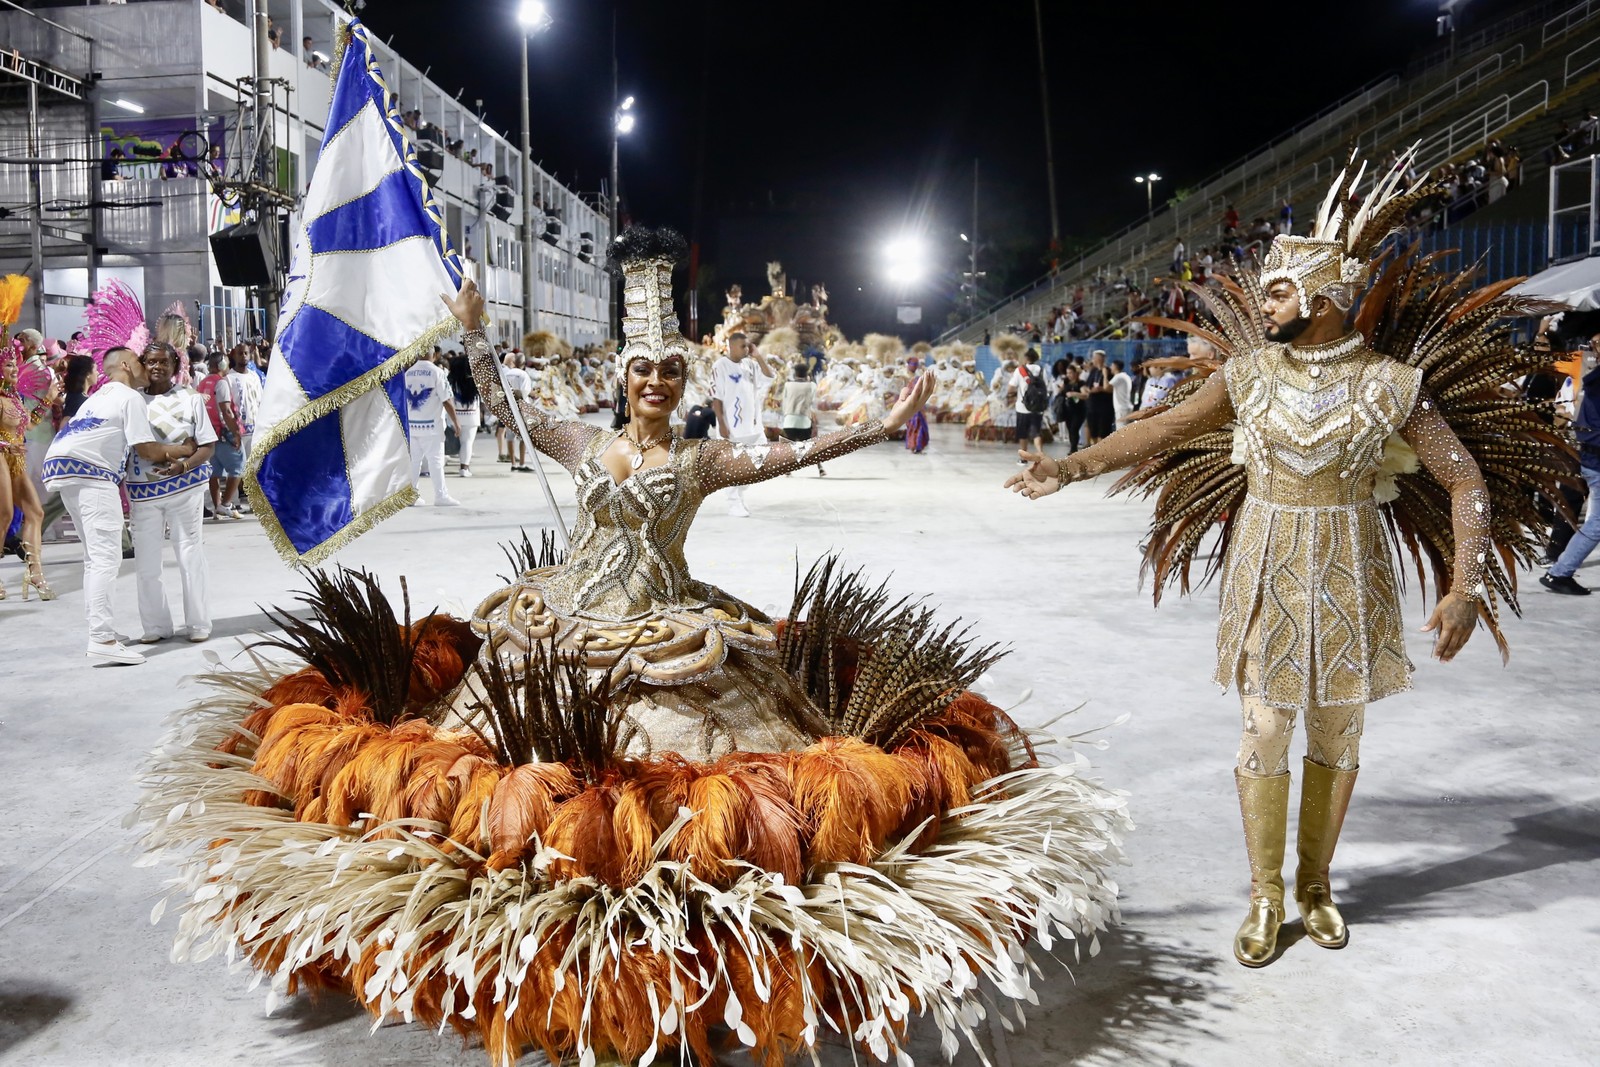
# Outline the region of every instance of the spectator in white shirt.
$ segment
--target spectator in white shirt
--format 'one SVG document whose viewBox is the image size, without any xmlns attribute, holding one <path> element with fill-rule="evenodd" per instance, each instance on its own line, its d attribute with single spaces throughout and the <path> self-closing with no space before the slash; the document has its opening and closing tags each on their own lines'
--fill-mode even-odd
<svg viewBox="0 0 1600 1067">
<path fill-rule="evenodd" d="M 89 630 L 87 654 L 92 663 L 143 664 L 143 655 L 120 644 L 114 622 L 112 586 L 121 566 L 123 515 L 118 485 L 123 480 L 128 450 L 136 451 L 142 461 L 167 464 L 193 456 L 198 448 L 194 439 L 178 444 L 161 444 L 152 430 L 140 392 L 148 380 L 135 352 L 126 348 L 113 348 L 106 354 L 103 371 L 109 380 L 84 402 L 75 416 L 62 426 L 49 449 L 42 470 L 48 489 L 60 493 L 83 543 L 85 607 Z"/>
<path fill-rule="evenodd" d="M 1051 384 L 1044 368 L 1040 363 L 1037 350 L 1030 348 L 1020 366 L 1013 372 L 1009 381 L 1008 392 L 1015 395 L 1014 409 L 1016 416 L 1015 439 L 1019 446 L 1037 453 L 1043 450 L 1042 433 L 1044 414 L 1048 406 Z M 1032 395 L 1037 402 L 1037 407 L 1029 405 L 1029 386 L 1036 383 L 1038 387 Z"/>
<path fill-rule="evenodd" d="M 428 359 L 420 359 L 407 370 L 404 377 L 404 387 L 407 395 L 411 462 L 411 483 L 414 490 L 419 487 L 422 469 L 426 464 L 433 491 L 434 506 L 454 507 L 460 504 L 446 490 L 444 465 L 445 445 L 444 427 L 446 414 L 459 439 L 460 425 L 456 415 L 449 378 L 441 367 Z"/>
<path fill-rule="evenodd" d="M 761 418 L 764 398 L 776 375 L 772 366 L 761 353 L 748 345 L 745 333 L 737 332 L 730 336 L 728 354 L 718 359 L 713 369 L 712 403 L 720 436 L 737 444 L 753 446 L 765 444 L 765 433 Z M 727 490 L 730 497 L 729 515 L 747 518 L 750 513 L 744 502 L 742 487 L 734 486 Z"/>
<path fill-rule="evenodd" d="M 510 463 L 512 471 L 525 472 L 532 470 L 526 464 L 526 447 L 515 426 L 497 425 L 496 433 L 501 451 L 500 461 Z M 532 378 L 522 367 L 524 356 L 514 351 L 506 354 L 503 363 L 504 369 L 503 376 L 507 391 L 521 400 L 529 400 L 532 394 Z"/>
<path fill-rule="evenodd" d="M 1112 373 L 1111 382 L 1111 391 L 1115 424 L 1121 426 L 1134 409 L 1132 398 L 1132 378 L 1126 372 L 1121 360 L 1113 360 L 1110 364 Z"/>
<path fill-rule="evenodd" d="M 230 371 L 226 377 L 239 426 L 241 438 L 240 448 L 248 462 L 261 396 L 261 380 L 252 368 L 248 349 L 242 345 L 236 347 L 230 354 Z"/>
<path fill-rule="evenodd" d="M 251 511 L 240 495 L 240 480 L 246 468 L 261 394 L 259 380 L 251 369 L 247 346 L 241 344 L 234 347 L 229 356 L 229 369 L 215 386 L 213 395 L 226 432 L 219 439 L 217 456 L 227 482 L 218 513 L 219 518 L 238 519 L 240 511 Z"/>
<path fill-rule="evenodd" d="M 160 341 L 149 344 L 140 360 L 149 381 L 142 395 L 154 439 L 167 446 L 193 441 L 197 448 L 191 456 L 162 463 L 147 462 L 135 451 L 128 459 L 126 484 L 138 582 L 138 601 L 143 632 L 140 643 L 151 644 L 173 636 L 173 623 L 162 581 L 164 542 L 170 536 L 181 581 L 187 639 L 198 643 L 210 638 L 211 624 L 206 592 L 207 568 L 203 545 L 203 511 L 210 478 L 210 461 L 217 438 L 203 396 L 194 390 L 174 384 L 180 365 L 176 350 Z"/>
</svg>

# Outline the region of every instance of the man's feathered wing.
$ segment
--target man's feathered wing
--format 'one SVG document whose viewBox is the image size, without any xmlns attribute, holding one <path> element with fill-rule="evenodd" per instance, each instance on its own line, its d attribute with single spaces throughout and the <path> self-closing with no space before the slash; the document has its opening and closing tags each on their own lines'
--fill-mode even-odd
<svg viewBox="0 0 1600 1067">
<path fill-rule="evenodd" d="M 1494 557 L 1486 562 L 1485 585 L 1518 612 L 1516 567 L 1536 563 L 1544 534 L 1539 499 L 1560 500 L 1560 485 L 1575 482 L 1577 469 L 1572 449 L 1512 387 L 1522 377 L 1549 365 L 1549 358 L 1512 344 L 1510 319 L 1559 311 L 1562 305 L 1507 294 L 1520 278 L 1473 289 L 1470 273 L 1448 274 L 1436 267 L 1443 254 L 1422 255 L 1373 239 L 1358 241 L 1352 251 L 1368 256 L 1373 279 L 1354 321 L 1373 349 L 1421 370 L 1422 388 L 1480 467 L 1492 500 Z M 1209 530 L 1219 529 L 1219 541 L 1207 560 L 1201 584 L 1217 575 L 1226 553 L 1231 520 L 1246 494 L 1245 468 L 1234 461 L 1232 433 L 1221 429 L 1131 468 L 1110 491 L 1135 490 L 1156 497 L 1155 513 L 1145 550 L 1144 569 L 1153 574 L 1155 600 L 1174 582 L 1186 594 L 1191 587 L 1191 569 Z M 1425 468 L 1395 475 L 1396 496 L 1381 505 L 1397 549 L 1412 560 L 1420 583 L 1431 574 L 1436 598 L 1449 592 L 1455 551 L 1449 494 Z M 1215 316 L 1211 325 L 1152 318 L 1145 321 L 1204 337 L 1218 347 L 1220 360 L 1200 366 L 1169 393 L 1165 407 L 1180 403 L 1232 354 L 1264 344 L 1260 287 L 1254 272 L 1243 271 L 1217 288 L 1186 286 Z M 1379 215 L 1363 220 L 1368 235 L 1383 235 L 1422 193 L 1415 189 Z"/>
</svg>

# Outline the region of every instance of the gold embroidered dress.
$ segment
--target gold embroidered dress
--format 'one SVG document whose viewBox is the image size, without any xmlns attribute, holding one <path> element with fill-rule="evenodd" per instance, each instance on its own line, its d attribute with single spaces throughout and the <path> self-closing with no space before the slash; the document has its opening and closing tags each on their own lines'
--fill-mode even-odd
<svg viewBox="0 0 1600 1067">
<path fill-rule="evenodd" d="M 1409 688 L 1411 667 L 1401 633 L 1399 590 L 1388 535 L 1375 490 L 1386 451 L 1412 449 L 1452 496 L 1454 518 L 1463 534 L 1455 562 L 1455 589 L 1481 595 L 1488 526 L 1487 497 L 1475 467 L 1428 399 L 1420 394 L 1420 372 L 1372 351 L 1357 332 L 1334 343 L 1305 347 L 1273 343 L 1236 355 L 1193 396 L 1162 415 L 1131 424 L 1097 447 L 1060 460 L 1062 473 L 1074 481 L 1128 465 L 1234 421 L 1237 460 L 1246 466 L 1248 494 L 1237 516 L 1222 573 L 1215 681 L 1225 688 L 1236 681 L 1245 656 L 1260 657 L 1259 696 L 1269 706 L 1305 711 L 1312 707 L 1363 704 Z"/>
<path fill-rule="evenodd" d="M 633 710 L 641 744 L 705 757 L 734 749 L 782 750 L 808 743 L 799 728 L 813 712 L 775 663 L 776 637 L 769 618 L 753 607 L 690 575 L 683 551 L 689 528 L 704 498 L 719 489 L 769 479 L 805 466 L 828 462 L 887 437 L 880 420 L 806 441 L 744 446 L 723 440 L 670 440 L 667 462 L 635 470 L 618 484 L 601 459 L 622 432 L 554 418 L 535 405 L 520 404 L 534 445 L 566 468 L 575 478 L 578 513 L 568 559 L 559 566 L 532 569 L 486 599 L 474 612 L 474 624 L 488 639 L 482 653 L 518 663 L 533 642 L 554 638 L 558 649 L 581 651 L 587 667 L 634 679 L 640 698 Z M 466 346 L 478 387 L 499 419 L 514 426 L 493 351 L 481 334 L 468 333 Z"/>
</svg>

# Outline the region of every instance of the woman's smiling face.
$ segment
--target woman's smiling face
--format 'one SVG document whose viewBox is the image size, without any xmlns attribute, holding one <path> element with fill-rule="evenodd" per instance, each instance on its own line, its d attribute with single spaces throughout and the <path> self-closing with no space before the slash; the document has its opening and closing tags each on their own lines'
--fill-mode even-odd
<svg viewBox="0 0 1600 1067">
<path fill-rule="evenodd" d="M 661 418 L 669 417 L 677 408 L 683 393 L 686 370 L 684 362 L 679 357 L 670 357 L 658 363 L 644 358 L 634 358 L 628 364 L 627 393 L 630 413 L 639 416 Z"/>
</svg>

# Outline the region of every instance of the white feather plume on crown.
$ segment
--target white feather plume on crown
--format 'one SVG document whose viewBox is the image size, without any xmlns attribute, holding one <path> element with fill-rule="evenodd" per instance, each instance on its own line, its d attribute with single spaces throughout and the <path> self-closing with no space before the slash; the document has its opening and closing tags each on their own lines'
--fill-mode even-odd
<svg viewBox="0 0 1600 1067">
<path fill-rule="evenodd" d="M 1378 178 L 1345 228 L 1345 208 L 1350 197 L 1360 186 L 1365 174 L 1368 161 L 1361 161 L 1353 179 L 1346 181 L 1350 166 L 1357 163 L 1357 153 L 1352 153 L 1350 163 L 1339 174 L 1331 185 L 1317 213 L 1310 237 L 1317 240 L 1339 241 L 1343 230 L 1342 242 L 1348 251 L 1358 247 L 1368 222 L 1385 206 L 1396 197 L 1415 189 L 1422 179 L 1409 188 L 1403 187 L 1404 177 L 1414 163 L 1421 141 L 1416 141 L 1400 155 L 1388 172 Z"/>
</svg>

